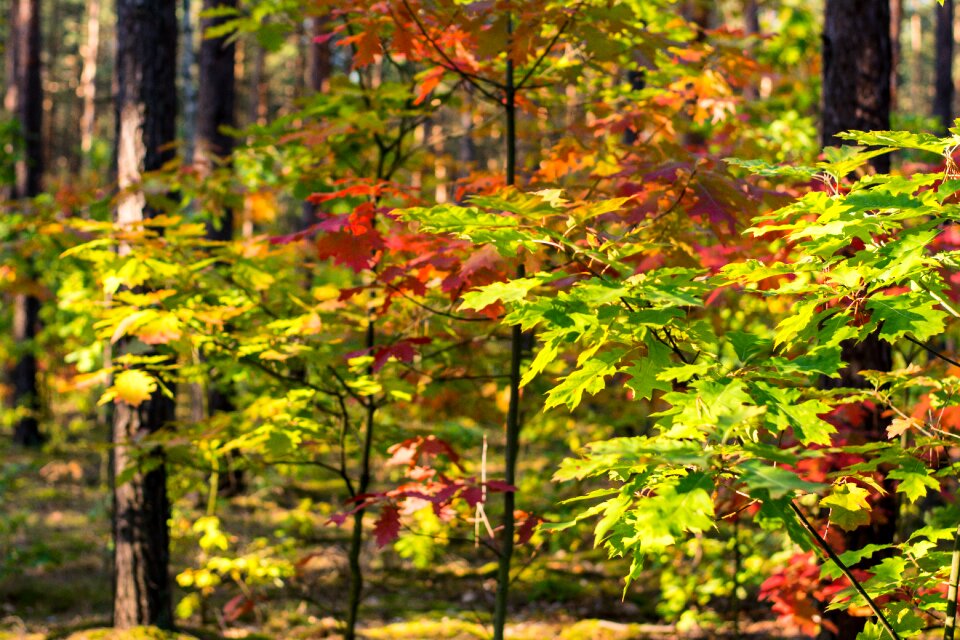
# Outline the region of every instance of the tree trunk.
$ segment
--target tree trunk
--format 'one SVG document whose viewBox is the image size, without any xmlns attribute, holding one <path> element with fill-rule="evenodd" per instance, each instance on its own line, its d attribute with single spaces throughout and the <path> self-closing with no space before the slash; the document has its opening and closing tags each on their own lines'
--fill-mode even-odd
<svg viewBox="0 0 960 640">
<path fill-rule="evenodd" d="M 81 50 L 81 55 L 83 63 L 80 81 L 80 95 L 83 102 L 83 106 L 80 120 L 81 138 L 81 163 L 84 168 L 89 168 L 95 127 L 96 105 L 95 106 L 97 62 L 99 50 L 100 16 L 100 0 L 88 0 L 87 9 L 87 32 L 86 41 Z"/>
<path fill-rule="evenodd" d="M 13 0 L 11 8 L 7 75 L 8 89 L 5 98 L 6 106 L 19 124 L 24 151 L 15 164 L 15 178 L 12 195 L 14 199 L 30 199 L 40 193 L 43 168 L 42 128 L 43 124 L 43 97 L 41 81 L 40 48 L 40 0 Z M 13 302 L 13 341 L 21 353 L 10 374 L 13 390 L 12 405 L 26 412 L 15 425 L 14 442 L 33 447 L 42 443 L 38 424 L 39 400 L 37 380 L 38 368 L 34 342 L 39 326 L 39 300 L 30 294 L 17 294 Z M 35 277 L 33 265 L 28 264 L 29 273 L 24 274 L 30 281 Z"/>
<path fill-rule="evenodd" d="M 744 0 L 743 14 L 745 34 L 759 34 L 761 30 L 759 8 L 758 0 Z"/>
<path fill-rule="evenodd" d="M 114 597 L 114 627 L 125 628 L 140 625 L 154 625 L 165 628 L 172 627 L 171 590 L 169 575 L 169 506 L 166 490 L 166 474 L 161 451 L 153 451 L 149 466 L 134 450 L 132 444 L 157 431 L 173 418 L 175 403 L 158 390 L 145 402 L 134 408 L 122 403 L 116 405 L 113 419 L 114 477 L 118 479 L 128 467 L 136 468 L 127 482 L 114 485 L 115 586 Z M 122 193 L 116 213 L 117 224 L 134 224 L 156 214 L 146 204 L 144 194 L 137 189 L 144 172 L 158 169 L 174 155 L 169 143 L 175 139 L 177 38 L 175 3 L 171 0 L 117 0 L 117 57 L 116 61 L 117 161 L 118 185 Z M 121 340 L 116 349 L 122 353 L 132 345 Z"/>
<path fill-rule="evenodd" d="M 891 22 L 890 30 L 891 34 L 891 45 L 892 49 L 891 56 L 891 93 L 890 108 L 892 112 L 896 111 L 899 105 L 898 98 L 898 94 L 902 81 L 901 65 L 902 49 L 901 36 L 902 32 L 904 11 L 903 10 L 903 0 L 890 0 Z"/>
<path fill-rule="evenodd" d="M 200 47 L 199 70 L 199 96 L 197 116 L 197 144 L 195 162 L 201 175 L 206 175 L 217 164 L 229 159 L 235 144 L 234 137 L 222 131 L 224 127 L 236 127 L 236 46 L 234 40 L 222 36 L 215 38 L 203 37 Z M 207 220 L 207 238 L 217 241 L 230 241 L 234 234 L 234 217 L 232 208 L 223 207 L 217 211 L 217 218 Z M 222 382 L 217 375 L 211 374 L 207 399 L 207 411 L 211 416 L 219 412 L 229 412 L 234 410 L 230 391 L 218 387 Z M 218 474 L 219 495 L 236 495 L 244 490 L 245 480 L 241 469 L 234 466 L 235 455 L 228 456 L 230 467 Z M 203 0 L 203 10 L 208 11 L 217 8 L 236 8 L 238 0 Z M 225 17 L 203 19 L 203 32 L 226 21 Z"/>
<path fill-rule="evenodd" d="M 266 52 L 263 47 L 256 43 L 248 44 L 255 49 L 254 54 L 253 67 L 250 80 L 250 100 L 248 105 L 249 111 L 248 119 L 250 124 L 266 125 L 267 117 L 269 110 L 269 98 L 266 74 Z"/>
<path fill-rule="evenodd" d="M 953 123 L 953 103 L 954 87 L 952 75 L 953 71 L 953 59 L 954 45 L 953 36 L 954 4 L 953 0 L 945 0 L 943 5 L 936 4 L 935 65 L 935 93 L 933 105 L 933 114 L 938 120 L 941 134 L 946 134 L 949 128 Z"/>
<path fill-rule="evenodd" d="M 849 130 L 888 130 L 890 126 L 890 85 L 892 65 L 891 25 L 889 0 L 826 0 L 823 40 L 823 88 L 822 139 L 824 146 L 844 144 L 835 134 Z M 874 334 L 859 343 L 847 342 L 843 347 L 843 357 L 848 366 L 842 373 L 839 386 L 862 387 L 867 386 L 858 372 L 865 369 L 890 371 L 892 362 L 891 346 Z M 896 507 L 890 500 L 882 499 L 874 507 L 875 516 L 887 511 L 886 522 L 879 518 L 870 525 L 847 536 L 848 547 L 856 550 L 869 543 L 882 544 L 892 542 L 895 529 Z M 823 637 L 854 638 L 865 624 L 865 619 L 851 616 L 844 611 L 835 611 L 824 614 L 839 630 L 835 636 L 824 630 Z M 852 435 L 867 442 L 884 439 L 884 420 L 878 407 L 861 425 L 853 425 Z M 886 155 L 874 159 L 873 164 L 877 171 L 889 172 L 889 159 Z"/>
<path fill-rule="evenodd" d="M 216 38 L 203 38 L 200 48 L 199 96 L 197 114 L 197 143 L 195 163 L 202 174 L 209 172 L 213 167 L 231 154 L 234 147 L 234 138 L 222 130 L 225 126 L 231 128 L 236 126 L 235 109 L 236 96 L 235 65 L 236 46 L 234 42 L 224 36 Z M 208 221 L 207 236 L 214 240 L 227 241 L 233 237 L 233 211 L 227 207 L 219 212 L 219 219 Z M 237 0 L 204 0 L 203 9 L 207 11 L 219 7 L 236 8 Z M 203 31 L 223 23 L 227 18 L 207 18 L 203 22 Z"/>
<path fill-rule="evenodd" d="M 182 40 L 182 50 L 180 58 L 180 73 L 183 95 L 183 158 L 184 164 L 191 164 L 193 160 L 196 140 L 197 112 L 197 84 L 194 80 L 193 69 L 196 59 L 194 46 L 193 23 L 191 0 L 182 0 L 181 32 Z"/>
<path fill-rule="evenodd" d="M 890 130 L 890 80 L 892 61 L 889 0 L 828 0 L 825 9 L 825 24 L 823 34 L 823 83 L 822 142 L 824 146 L 836 146 L 844 143 L 835 134 L 850 130 Z M 884 155 L 874 159 L 873 166 L 880 172 L 889 171 L 889 155 Z"/>
<path fill-rule="evenodd" d="M 311 94 L 324 93 L 329 90 L 329 83 L 332 72 L 332 64 L 329 45 L 327 42 L 319 43 L 315 41 L 318 36 L 323 35 L 328 26 L 327 18 L 314 17 L 309 20 L 309 28 L 307 28 L 308 48 L 306 77 L 308 90 Z M 302 211 L 301 228 L 306 229 L 317 222 L 316 215 L 317 206 L 305 200 L 302 205 Z"/>
</svg>

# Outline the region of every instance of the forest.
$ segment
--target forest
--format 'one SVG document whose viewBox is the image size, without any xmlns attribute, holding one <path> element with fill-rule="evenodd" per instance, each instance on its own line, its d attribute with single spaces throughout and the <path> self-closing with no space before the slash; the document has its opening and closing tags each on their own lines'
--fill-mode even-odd
<svg viewBox="0 0 960 640">
<path fill-rule="evenodd" d="M 0 24 L 3 86 L 0 138 L 0 640 L 378 639 L 607 640 L 712 638 L 955 639 L 960 563 L 960 124 L 954 65 L 960 17 L 948 0 L 4 0 Z"/>
</svg>

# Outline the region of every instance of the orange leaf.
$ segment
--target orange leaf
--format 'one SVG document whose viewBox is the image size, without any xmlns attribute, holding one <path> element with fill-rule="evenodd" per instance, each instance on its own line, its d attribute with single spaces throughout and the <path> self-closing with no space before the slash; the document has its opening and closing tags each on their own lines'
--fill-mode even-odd
<svg viewBox="0 0 960 640">
<path fill-rule="evenodd" d="M 420 105 L 439 84 L 445 73 L 445 68 L 438 66 L 431 69 L 425 73 L 419 87 L 418 95 L 413 104 Z"/>
</svg>

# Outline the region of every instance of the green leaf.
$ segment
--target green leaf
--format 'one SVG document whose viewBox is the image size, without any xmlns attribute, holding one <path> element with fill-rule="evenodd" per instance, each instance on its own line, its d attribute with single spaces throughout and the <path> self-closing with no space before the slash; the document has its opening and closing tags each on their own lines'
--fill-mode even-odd
<svg viewBox="0 0 960 640">
<path fill-rule="evenodd" d="M 831 494 L 819 500 L 821 507 L 830 508 L 830 521 L 845 530 L 851 531 L 870 522 L 870 506 L 867 500 L 869 491 L 851 483 L 845 483 L 836 487 Z"/>
<path fill-rule="evenodd" d="M 755 356 L 769 350 L 772 346 L 770 341 L 755 334 L 739 331 L 732 331 L 725 334 L 741 363 L 747 363 Z"/>
<path fill-rule="evenodd" d="M 901 469 L 890 470 L 887 477 L 901 481 L 895 491 L 905 494 L 909 501 L 913 503 L 926 495 L 929 490 L 939 491 L 940 487 L 939 482 L 929 474 L 933 473 L 918 460 L 908 458 L 903 460 Z"/>
<path fill-rule="evenodd" d="M 564 404 L 571 410 L 575 409 L 580 403 L 584 392 L 594 395 L 604 389 L 606 385 L 605 377 L 615 375 L 618 371 L 617 364 L 626 351 L 623 349 L 615 349 L 596 356 L 587 360 L 576 370 L 567 376 L 556 386 L 548 392 L 544 409 L 548 409 Z"/>
<path fill-rule="evenodd" d="M 530 292 L 538 286 L 555 278 L 553 274 L 538 274 L 529 277 L 513 279 L 505 282 L 496 282 L 463 294 L 463 300 L 460 306 L 460 310 L 481 310 L 495 303 L 500 302 L 506 304 L 525 299 Z"/>
<path fill-rule="evenodd" d="M 945 327 L 944 320 L 947 314 L 936 308 L 934 301 L 926 299 L 917 293 L 887 296 L 882 294 L 874 296 L 867 302 L 867 308 L 871 313 L 871 321 L 880 324 L 879 337 L 892 343 L 902 336 L 909 334 L 916 339 L 922 341 L 942 333 Z"/>
<path fill-rule="evenodd" d="M 793 472 L 780 467 L 768 465 L 758 460 L 750 459 L 742 462 L 740 466 L 742 470 L 740 480 L 746 485 L 748 492 L 753 497 L 763 499 L 767 497 L 777 499 L 788 495 L 792 496 L 798 491 L 813 493 L 822 489 L 825 485 L 804 481 Z M 754 495 L 756 491 L 761 495 Z"/>
</svg>

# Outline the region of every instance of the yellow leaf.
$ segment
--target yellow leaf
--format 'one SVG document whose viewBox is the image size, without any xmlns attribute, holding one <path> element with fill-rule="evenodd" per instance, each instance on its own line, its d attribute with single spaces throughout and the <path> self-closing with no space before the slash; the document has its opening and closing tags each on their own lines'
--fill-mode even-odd
<svg viewBox="0 0 960 640">
<path fill-rule="evenodd" d="M 134 331 L 134 334 L 145 343 L 152 345 L 164 344 L 180 338 L 182 334 L 180 327 L 180 323 L 176 316 L 170 313 L 166 313 L 155 318 L 145 323 Z"/>
<path fill-rule="evenodd" d="M 890 440 L 901 435 L 911 428 L 921 425 L 918 420 L 914 418 L 899 418 L 899 417 L 892 420 L 891 424 L 886 429 L 887 436 Z"/>
<path fill-rule="evenodd" d="M 139 369 L 130 369 L 122 372 L 115 377 L 113 386 L 107 391 L 112 391 L 115 399 L 134 407 L 138 406 L 150 398 L 152 393 L 157 389 L 157 382 L 152 376 Z"/>
</svg>

